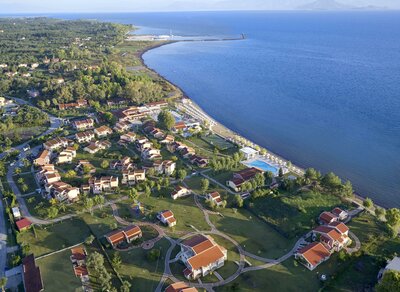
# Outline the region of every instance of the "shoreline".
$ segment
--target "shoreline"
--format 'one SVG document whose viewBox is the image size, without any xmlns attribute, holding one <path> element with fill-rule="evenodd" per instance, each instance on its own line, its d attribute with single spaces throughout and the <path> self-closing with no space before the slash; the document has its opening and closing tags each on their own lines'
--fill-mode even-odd
<svg viewBox="0 0 400 292">
<path fill-rule="evenodd" d="M 161 41 L 149 46 L 142 50 L 137 53 L 137 55 L 141 62 L 143 67 L 152 72 L 158 77 L 166 81 L 175 87 L 177 91 L 182 94 L 182 98 L 188 99 L 197 109 L 199 111 L 216 123 L 217 126 L 221 128 L 221 130 L 231 134 L 233 136 L 239 137 L 243 139 L 253 145 L 261 148 L 267 150 L 267 153 L 283 161 L 287 162 L 290 161 L 275 152 L 265 148 L 253 142 L 247 138 L 240 134 L 230 129 L 210 116 L 194 101 L 185 93 L 185 91 L 176 84 L 153 69 L 147 66 L 142 56 L 149 51 L 160 47 L 179 42 L 180 41 Z M 362 202 L 368 197 L 361 194 L 354 190 L 354 197 L 351 201 L 362 206 Z M 379 207 L 384 209 L 397 208 L 392 206 L 390 206 L 383 202 L 378 203 L 374 202 L 374 207 Z M 297 164 L 292 164 L 292 166 L 300 171 L 298 174 L 304 174 L 305 170 L 304 167 L 300 166 Z M 221 133 L 215 132 L 218 136 L 219 135 L 225 139 L 231 140 L 225 136 Z M 241 143 L 235 142 L 239 145 Z"/>
</svg>

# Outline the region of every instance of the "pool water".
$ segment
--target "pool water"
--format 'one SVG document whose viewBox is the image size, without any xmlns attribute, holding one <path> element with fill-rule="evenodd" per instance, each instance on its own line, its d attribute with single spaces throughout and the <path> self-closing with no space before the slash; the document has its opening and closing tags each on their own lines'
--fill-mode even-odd
<svg viewBox="0 0 400 292">
<path fill-rule="evenodd" d="M 254 167 L 262 170 L 266 172 L 267 171 L 269 171 L 275 174 L 279 173 L 278 172 L 278 170 L 276 167 L 272 166 L 266 162 L 261 160 L 256 160 L 246 164 L 250 167 Z"/>
</svg>

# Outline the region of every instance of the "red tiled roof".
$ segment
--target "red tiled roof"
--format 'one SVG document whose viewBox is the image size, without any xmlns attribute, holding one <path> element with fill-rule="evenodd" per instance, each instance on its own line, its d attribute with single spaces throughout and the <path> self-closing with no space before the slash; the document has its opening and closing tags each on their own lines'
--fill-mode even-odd
<svg viewBox="0 0 400 292">
<path fill-rule="evenodd" d="M 23 219 L 16 221 L 16 225 L 19 231 L 20 231 L 31 226 L 32 223 L 28 220 L 29 219 L 24 218 Z"/>
<path fill-rule="evenodd" d="M 81 247 L 76 247 L 71 249 L 71 251 L 72 255 L 75 260 L 84 260 L 86 257 L 86 253 L 84 248 L 80 246 Z"/>
<path fill-rule="evenodd" d="M 319 217 L 320 220 L 326 223 L 328 223 L 332 222 L 332 221 L 337 219 L 337 216 L 330 212 L 328 212 L 324 211 L 326 212 L 321 213 Z"/>
<path fill-rule="evenodd" d="M 123 231 L 124 231 L 126 235 L 129 239 L 138 235 L 142 233 L 142 232 L 139 226 L 133 225 L 134 226 L 129 226 L 124 228 Z"/>
<path fill-rule="evenodd" d="M 26 292 L 38 292 L 43 291 L 43 285 L 40 271 L 39 267 L 37 267 L 35 263 L 35 259 L 33 254 L 31 254 L 23 259 L 22 262 L 23 277 L 24 283 L 24 287 Z"/>
<path fill-rule="evenodd" d="M 165 292 L 193 292 L 198 291 L 196 288 L 192 287 L 190 287 L 183 282 L 177 282 L 168 286 L 165 290 Z M 185 272 L 187 270 L 189 274 L 187 275 L 190 275 L 190 270 L 186 269 L 185 268 Z"/>
<path fill-rule="evenodd" d="M 173 212 L 169 210 L 167 210 L 161 213 L 161 215 L 166 219 L 167 219 L 174 216 Z"/>
<path fill-rule="evenodd" d="M 124 231 L 116 230 L 106 235 L 106 236 L 112 244 L 116 244 L 125 240 L 125 236 L 123 232 Z"/>
<path fill-rule="evenodd" d="M 86 267 L 82 266 L 74 266 L 74 272 L 77 277 L 87 276 L 88 275 L 88 271 Z"/>
<path fill-rule="evenodd" d="M 345 212 L 343 210 L 338 207 L 337 207 L 333 209 L 331 213 L 332 213 L 337 216 L 338 216 L 343 212 Z"/>
<path fill-rule="evenodd" d="M 188 259 L 188 262 L 192 268 L 192 269 L 196 270 L 202 267 L 208 266 L 210 264 L 215 262 L 224 257 L 224 255 L 221 249 L 218 245 L 216 245 L 206 250 Z"/>
<path fill-rule="evenodd" d="M 313 266 L 315 266 L 322 262 L 324 259 L 330 256 L 330 252 L 329 251 L 323 244 L 318 242 L 315 242 L 299 250 L 298 253 L 303 255 L 302 256 Z"/>
<path fill-rule="evenodd" d="M 347 232 L 348 230 L 349 232 L 349 229 L 347 225 L 346 225 L 342 222 L 333 222 L 330 224 L 329 225 L 335 228 L 340 232 L 343 234 Z"/>
</svg>

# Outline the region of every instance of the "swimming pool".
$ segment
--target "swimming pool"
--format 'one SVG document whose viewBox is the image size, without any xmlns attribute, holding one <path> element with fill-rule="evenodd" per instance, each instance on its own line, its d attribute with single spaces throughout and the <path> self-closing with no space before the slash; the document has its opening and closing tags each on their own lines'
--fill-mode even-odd
<svg viewBox="0 0 400 292">
<path fill-rule="evenodd" d="M 276 167 L 272 166 L 266 162 L 261 160 L 255 160 L 249 163 L 245 163 L 250 167 L 254 167 L 262 170 L 266 172 L 267 171 L 269 171 L 275 174 L 275 176 L 278 172 L 278 170 Z"/>
</svg>

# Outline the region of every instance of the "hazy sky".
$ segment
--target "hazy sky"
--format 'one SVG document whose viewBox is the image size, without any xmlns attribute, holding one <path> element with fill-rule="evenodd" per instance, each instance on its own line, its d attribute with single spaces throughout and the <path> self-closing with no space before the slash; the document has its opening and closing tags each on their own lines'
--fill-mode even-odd
<svg viewBox="0 0 400 292">
<path fill-rule="evenodd" d="M 127 12 L 142 11 L 182 11 L 205 10 L 268 10 L 293 9 L 301 5 L 315 1 L 313 0 L 0 0 L 0 13 L 39 12 L 118 12 L 123 11 Z M 340 3 L 357 6 L 362 6 L 373 5 L 396 9 L 400 9 L 400 0 L 336 0 Z"/>
</svg>

